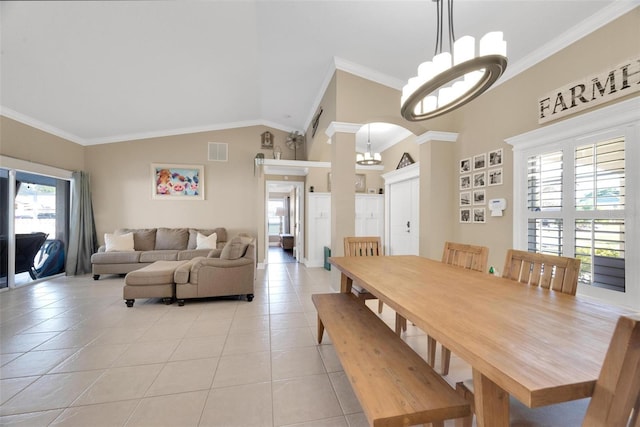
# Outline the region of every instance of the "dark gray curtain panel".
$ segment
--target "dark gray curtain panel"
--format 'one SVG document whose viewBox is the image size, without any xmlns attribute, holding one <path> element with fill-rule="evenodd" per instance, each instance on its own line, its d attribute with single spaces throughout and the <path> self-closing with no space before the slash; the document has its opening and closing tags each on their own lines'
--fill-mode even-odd
<svg viewBox="0 0 640 427">
<path fill-rule="evenodd" d="M 69 245 L 66 264 L 66 271 L 67 275 L 77 275 L 91 273 L 91 255 L 97 250 L 97 238 L 91 198 L 90 178 L 87 173 L 81 171 L 77 171 L 72 173 L 72 202 L 70 224 L 70 228 Z"/>
</svg>

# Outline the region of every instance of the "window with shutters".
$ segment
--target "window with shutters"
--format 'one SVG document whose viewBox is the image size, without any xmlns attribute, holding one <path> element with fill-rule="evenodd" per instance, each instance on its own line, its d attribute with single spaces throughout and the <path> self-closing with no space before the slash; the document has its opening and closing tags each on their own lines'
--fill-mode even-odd
<svg viewBox="0 0 640 427">
<path fill-rule="evenodd" d="M 640 306 L 640 284 L 638 278 L 640 259 L 640 233 L 637 208 L 640 189 L 638 163 L 629 160 L 640 158 L 640 125 L 637 118 L 618 105 L 609 118 L 604 111 L 590 114 L 517 137 L 508 142 L 514 144 L 514 247 L 540 253 L 575 257 L 581 260 L 578 292 L 603 297 L 625 304 Z M 624 122 L 609 127 L 609 123 L 617 121 Z M 626 118 L 618 118 L 615 114 L 624 114 Z"/>
</svg>

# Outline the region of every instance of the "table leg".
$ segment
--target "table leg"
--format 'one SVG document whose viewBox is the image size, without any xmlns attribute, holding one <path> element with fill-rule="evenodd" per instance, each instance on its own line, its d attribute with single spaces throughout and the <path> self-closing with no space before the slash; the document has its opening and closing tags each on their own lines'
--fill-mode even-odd
<svg viewBox="0 0 640 427">
<path fill-rule="evenodd" d="M 341 275 L 341 293 L 351 293 L 353 280 L 347 276 L 343 273 Z"/>
<path fill-rule="evenodd" d="M 477 370 L 473 369 L 474 395 L 474 400 L 477 423 L 477 427 L 509 427 L 509 395 L 500 387 Z"/>
</svg>

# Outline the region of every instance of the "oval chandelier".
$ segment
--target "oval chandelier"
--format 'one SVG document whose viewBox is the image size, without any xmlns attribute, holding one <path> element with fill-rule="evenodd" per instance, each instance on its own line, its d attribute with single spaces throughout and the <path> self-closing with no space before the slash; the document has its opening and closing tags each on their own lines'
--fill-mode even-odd
<svg viewBox="0 0 640 427">
<path fill-rule="evenodd" d="M 369 122 L 368 127 L 367 148 L 365 154 L 358 153 L 356 156 L 356 163 L 360 165 L 367 165 L 369 166 L 374 165 L 378 165 L 382 163 L 381 154 L 377 152 L 373 152 L 372 150 L 370 138 L 370 128 L 371 124 Z"/>
<path fill-rule="evenodd" d="M 401 100 L 401 115 L 408 121 L 418 121 L 433 118 L 449 112 L 469 102 L 487 90 L 504 72 L 507 66 L 506 47 L 502 32 L 489 32 L 480 39 L 478 56 L 476 56 L 475 38 L 469 36 L 465 36 L 456 41 L 453 28 L 453 0 L 447 0 L 448 13 L 449 43 L 452 53 L 442 51 L 443 9 L 443 0 L 434 0 L 437 4 L 437 24 L 436 47 L 433 59 L 419 65 L 417 76 L 411 77 L 403 88 Z"/>
</svg>

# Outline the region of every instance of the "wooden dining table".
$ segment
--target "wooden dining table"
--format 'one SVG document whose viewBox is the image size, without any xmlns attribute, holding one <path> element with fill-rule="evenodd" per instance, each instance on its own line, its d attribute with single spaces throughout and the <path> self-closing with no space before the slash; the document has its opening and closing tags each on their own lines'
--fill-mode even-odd
<svg viewBox="0 0 640 427">
<path fill-rule="evenodd" d="M 472 367 L 476 416 L 478 427 L 500 427 L 509 425 L 509 394 L 531 408 L 588 397 L 592 395 L 618 317 L 633 312 L 584 297 L 569 295 L 523 284 L 485 273 L 460 268 L 418 256 L 383 256 L 379 257 L 331 257 L 329 262 L 341 272 L 341 292 L 350 293 L 353 282 L 364 288 L 468 363 Z"/>
</svg>

